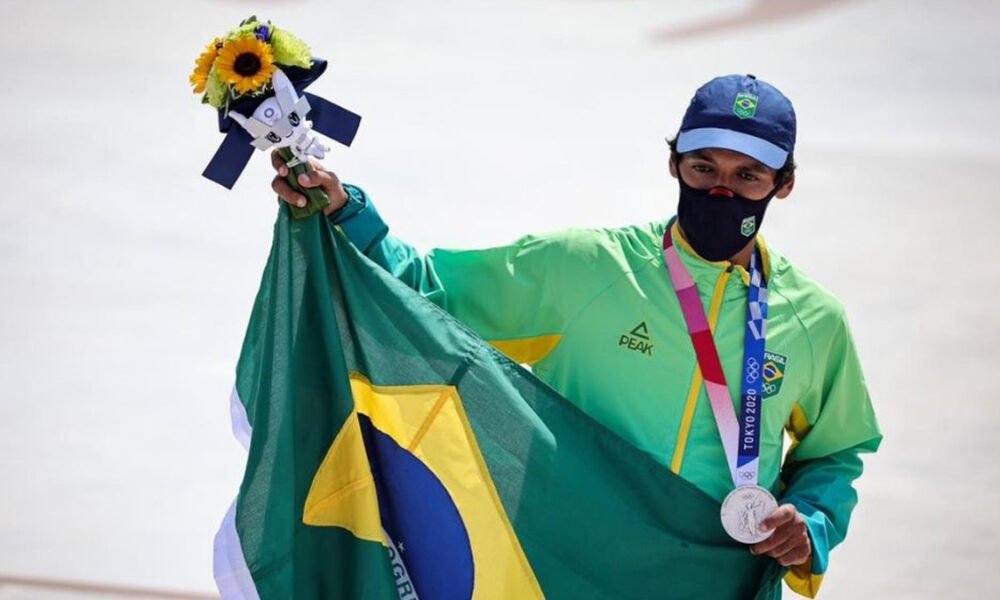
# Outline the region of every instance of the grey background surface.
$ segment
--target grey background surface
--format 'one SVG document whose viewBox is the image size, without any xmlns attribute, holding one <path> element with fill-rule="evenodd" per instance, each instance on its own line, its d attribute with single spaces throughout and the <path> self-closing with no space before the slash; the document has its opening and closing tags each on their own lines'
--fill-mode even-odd
<svg viewBox="0 0 1000 600">
<path fill-rule="evenodd" d="M 331 66 L 315 91 L 365 116 L 353 148 L 336 147 L 325 164 L 370 193 L 396 234 L 421 248 L 482 246 L 506 242 L 522 234 L 578 226 L 613 226 L 662 218 L 675 210 L 677 189 L 667 170 L 664 136 L 674 133 L 694 88 L 718 73 L 751 72 L 785 90 L 799 115 L 798 182 L 792 197 L 771 205 L 765 230 L 769 242 L 840 297 L 848 310 L 886 440 L 859 483 L 861 498 L 846 544 L 834 551 L 822 598 L 993 598 L 993 573 L 1000 558 L 1000 449 L 999 316 L 993 305 L 1000 289 L 1000 120 L 996 119 L 1000 85 L 1000 4 L 987 1 L 741 1 L 469 0 L 297 2 L 40 2 L 7 3 L 0 45 L 0 110 L 3 133 L 0 233 L 0 598 L 42 598 L 41 588 L 14 586 L 3 576 L 68 580 L 211 593 L 211 538 L 240 481 L 244 456 L 229 432 L 228 396 L 244 329 L 269 244 L 275 210 L 267 158 L 258 155 L 232 193 L 198 176 L 219 142 L 212 111 L 198 103 L 185 80 L 205 42 L 252 12 L 267 17 L 304 38 Z"/>
</svg>

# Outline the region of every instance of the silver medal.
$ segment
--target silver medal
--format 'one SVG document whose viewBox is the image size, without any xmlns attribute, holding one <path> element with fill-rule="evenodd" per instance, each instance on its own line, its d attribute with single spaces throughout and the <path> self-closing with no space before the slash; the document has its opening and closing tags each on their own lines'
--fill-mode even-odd
<svg viewBox="0 0 1000 600">
<path fill-rule="evenodd" d="M 768 538 L 773 534 L 773 529 L 765 531 L 759 530 L 759 524 L 777 509 L 777 502 L 771 493 L 766 489 L 756 485 L 749 485 L 739 487 L 730 492 L 722 503 L 721 514 L 721 522 L 726 532 L 737 541 L 747 544 L 755 544 Z"/>
</svg>

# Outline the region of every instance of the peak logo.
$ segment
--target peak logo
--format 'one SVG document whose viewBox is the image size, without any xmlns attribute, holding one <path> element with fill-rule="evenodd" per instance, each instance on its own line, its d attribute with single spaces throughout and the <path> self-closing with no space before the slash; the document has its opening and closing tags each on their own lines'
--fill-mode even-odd
<svg viewBox="0 0 1000 600">
<path fill-rule="evenodd" d="M 618 345 L 628 350 L 641 353 L 648 356 L 652 356 L 654 347 L 648 328 L 644 320 L 634 327 L 626 334 L 622 334 L 619 339 Z"/>
</svg>

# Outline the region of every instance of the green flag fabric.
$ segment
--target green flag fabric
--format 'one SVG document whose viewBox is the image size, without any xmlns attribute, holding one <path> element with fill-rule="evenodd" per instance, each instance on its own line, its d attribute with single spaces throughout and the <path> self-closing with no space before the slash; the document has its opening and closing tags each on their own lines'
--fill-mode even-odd
<svg viewBox="0 0 1000 600">
<path fill-rule="evenodd" d="M 362 256 L 323 215 L 293 221 L 283 206 L 238 364 L 232 407 L 234 432 L 248 446 L 248 460 L 239 493 L 215 539 L 215 576 L 222 598 L 411 600 L 564 599 L 779 599 L 782 570 L 771 558 L 756 556 L 724 534 L 719 518 L 720 504 L 605 428 L 453 318 Z"/>
</svg>

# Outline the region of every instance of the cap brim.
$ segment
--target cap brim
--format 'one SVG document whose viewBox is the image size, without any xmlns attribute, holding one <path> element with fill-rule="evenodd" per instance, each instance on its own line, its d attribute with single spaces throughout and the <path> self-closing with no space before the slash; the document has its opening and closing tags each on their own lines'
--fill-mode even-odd
<svg viewBox="0 0 1000 600">
<path fill-rule="evenodd" d="M 778 146 L 760 138 L 732 130 L 719 128 L 700 128 L 680 132 L 677 141 L 677 152 L 682 153 L 707 148 L 720 148 L 735 151 L 749 156 L 759 161 L 772 169 L 780 169 L 785 165 L 789 153 Z"/>
</svg>

